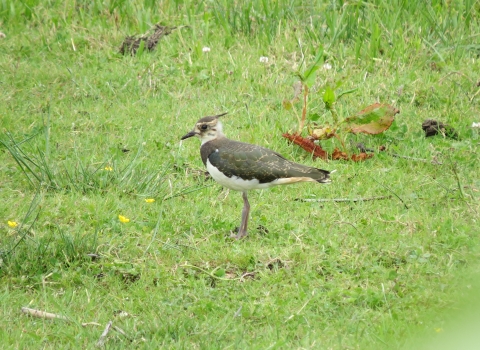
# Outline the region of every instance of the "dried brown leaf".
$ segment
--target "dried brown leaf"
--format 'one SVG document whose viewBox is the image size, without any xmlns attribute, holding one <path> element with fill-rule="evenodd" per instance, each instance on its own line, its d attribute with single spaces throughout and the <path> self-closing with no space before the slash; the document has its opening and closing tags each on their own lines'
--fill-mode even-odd
<svg viewBox="0 0 480 350">
<path fill-rule="evenodd" d="M 316 128 L 309 131 L 310 136 L 311 136 L 316 140 L 324 140 L 329 139 L 335 136 L 335 132 L 336 130 L 329 126 L 325 126 L 325 127 Z"/>
<path fill-rule="evenodd" d="M 336 160 L 349 160 L 349 159 L 348 155 L 344 152 L 341 151 L 337 148 L 336 147 L 332 153 L 331 158 L 331 159 Z"/>
<path fill-rule="evenodd" d="M 325 160 L 327 159 L 327 152 L 323 150 L 320 146 L 315 144 L 312 140 L 303 137 L 297 134 L 293 134 L 285 133 L 282 136 L 286 138 L 297 145 L 301 147 L 309 153 L 313 155 L 314 158 L 321 158 Z"/>
<path fill-rule="evenodd" d="M 367 159 L 372 158 L 374 154 L 372 153 L 367 153 L 361 152 L 363 153 L 356 154 L 352 154 L 351 156 L 351 160 L 355 162 L 365 161 Z"/>
<path fill-rule="evenodd" d="M 331 156 L 332 160 L 350 160 L 356 162 L 365 161 L 365 160 L 373 157 L 373 153 L 368 153 L 362 152 L 358 154 L 355 154 L 349 155 L 346 153 L 341 151 L 337 148 L 336 147 Z"/>
</svg>

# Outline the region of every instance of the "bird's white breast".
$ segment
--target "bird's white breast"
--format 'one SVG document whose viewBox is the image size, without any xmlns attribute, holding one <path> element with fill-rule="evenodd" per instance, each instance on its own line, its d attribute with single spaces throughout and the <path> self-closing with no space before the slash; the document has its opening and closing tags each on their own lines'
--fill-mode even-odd
<svg viewBox="0 0 480 350">
<path fill-rule="evenodd" d="M 233 190 L 240 191 L 246 191 L 254 189 L 262 189 L 271 187 L 277 185 L 282 184 L 276 180 L 270 183 L 261 183 L 256 179 L 249 180 L 245 180 L 237 176 L 228 177 L 225 175 L 217 168 L 210 163 L 209 159 L 207 159 L 206 166 L 207 170 L 215 181 L 228 188 Z"/>
</svg>

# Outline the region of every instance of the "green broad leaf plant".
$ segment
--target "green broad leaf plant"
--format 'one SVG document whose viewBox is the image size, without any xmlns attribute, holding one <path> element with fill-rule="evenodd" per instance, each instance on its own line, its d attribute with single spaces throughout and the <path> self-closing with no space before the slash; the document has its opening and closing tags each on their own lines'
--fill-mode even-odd
<svg viewBox="0 0 480 350">
<path fill-rule="evenodd" d="M 317 112 L 308 115 L 309 122 L 307 126 L 308 136 L 303 138 L 302 134 L 307 120 L 307 113 L 309 96 L 316 81 L 318 71 L 323 63 L 324 51 L 321 47 L 312 64 L 307 68 L 303 74 L 299 72 L 295 73 L 299 79 L 294 85 L 294 97 L 283 101 L 283 108 L 295 111 L 295 104 L 301 100 L 303 101 L 301 117 L 297 117 L 299 125 L 297 132 L 293 133 L 284 133 L 283 136 L 304 149 L 315 157 L 319 157 L 325 159 L 362 161 L 372 157 L 373 153 L 347 154 L 344 140 L 348 134 L 361 134 L 376 135 L 384 132 L 390 128 L 400 110 L 388 104 L 376 102 L 351 116 L 344 118 L 338 115 L 335 106 L 339 99 L 356 91 L 356 88 L 338 92 L 342 82 L 334 84 L 325 83 L 314 96 L 314 103 L 323 102 L 324 108 L 332 115 L 333 123 L 320 125 L 318 122 L 321 117 Z M 330 155 L 320 146 L 319 142 L 336 137 L 342 145 L 343 151 L 336 148 Z"/>
</svg>

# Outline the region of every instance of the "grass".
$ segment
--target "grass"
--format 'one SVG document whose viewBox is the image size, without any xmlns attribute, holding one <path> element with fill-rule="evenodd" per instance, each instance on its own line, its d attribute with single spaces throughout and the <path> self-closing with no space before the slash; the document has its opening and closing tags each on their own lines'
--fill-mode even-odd
<svg viewBox="0 0 480 350">
<path fill-rule="evenodd" d="M 413 349 L 454 333 L 450 320 L 476 287 L 479 267 L 478 232 L 479 195 L 478 156 L 479 132 L 470 125 L 479 120 L 478 1 L 432 1 L 306 2 L 290 0 L 241 2 L 147 1 L 22 1 L 0 2 L 0 30 L 7 36 L 0 40 L 0 255 L 1 342 L 4 348 L 94 348 L 108 320 L 125 331 L 126 336 L 111 330 L 104 346 L 118 348 L 252 348 Z M 228 239 L 229 231 L 239 224 L 242 201 L 239 193 L 229 193 L 205 177 L 196 140 L 178 141 L 200 117 L 228 111 L 223 120 L 226 134 L 235 139 L 270 147 L 292 160 L 330 170 L 336 169 L 331 186 L 304 184 L 251 193 L 251 228 L 249 237 L 239 242 Z M 401 111 L 391 129 L 378 136 L 349 136 L 347 143 L 360 141 L 372 148 L 386 144 L 391 152 L 426 162 L 380 154 L 363 163 L 316 161 L 281 137 L 283 132 L 297 130 L 296 113 L 283 109 L 282 100 L 291 98 L 296 74 L 312 63 L 321 46 L 324 50 L 323 61 L 332 64 L 332 70 L 321 69 L 310 92 L 309 114 L 331 123 L 317 92 L 322 85 L 342 83 L 340 90 L 357 89 L 337 102 L 336 112 L 344 118 L 377 101 L 392 104 Z M 156 22 L 180 27 L 161 40 L 155 52 L 123 57 L 117 53 L 124 36 L 145 32 Z M 447 123 L 456 129 L 460 138 L 424 137 L 420 123 L 429 118 Z M 19 312 L 25 306 L 66 316 L 70 322 L 32 318 Z M 300 202 L 295 199 L 364 198 L 389 195 L 391 199 L 365 202 Z M 334 140 L 321 144 L 328 149 L 339 146 Z M 261 55 L 269 58 L 268 64 L 259 62 Z M 119 214 L 131 220 L 122 224 Z M 14 229 L 8 221 L 19 223 Z"/>
</svg>

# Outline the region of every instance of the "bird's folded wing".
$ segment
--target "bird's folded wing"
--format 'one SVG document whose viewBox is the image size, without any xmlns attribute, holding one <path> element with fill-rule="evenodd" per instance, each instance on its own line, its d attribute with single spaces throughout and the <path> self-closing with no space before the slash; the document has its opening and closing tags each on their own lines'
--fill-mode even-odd
<svg viewBox="0 0 480 350">
<path fill-rule="evenodd" d="M 207 157 L 211 164 L 228 177 L 237 176 L 245 180 L 257 179 L 261 183 L 271 182 L 278 179 L 297 178 L 310 178 L 319 182 L 328 182 L 328 171 L 306 166 L 289 161 L 276 152 L 259 146 L 229 140 L 223 143 L 212 141 L 208 149 L 203 149 L 207 144 L 202 145 L 202 159 Z"/>
</svg>

